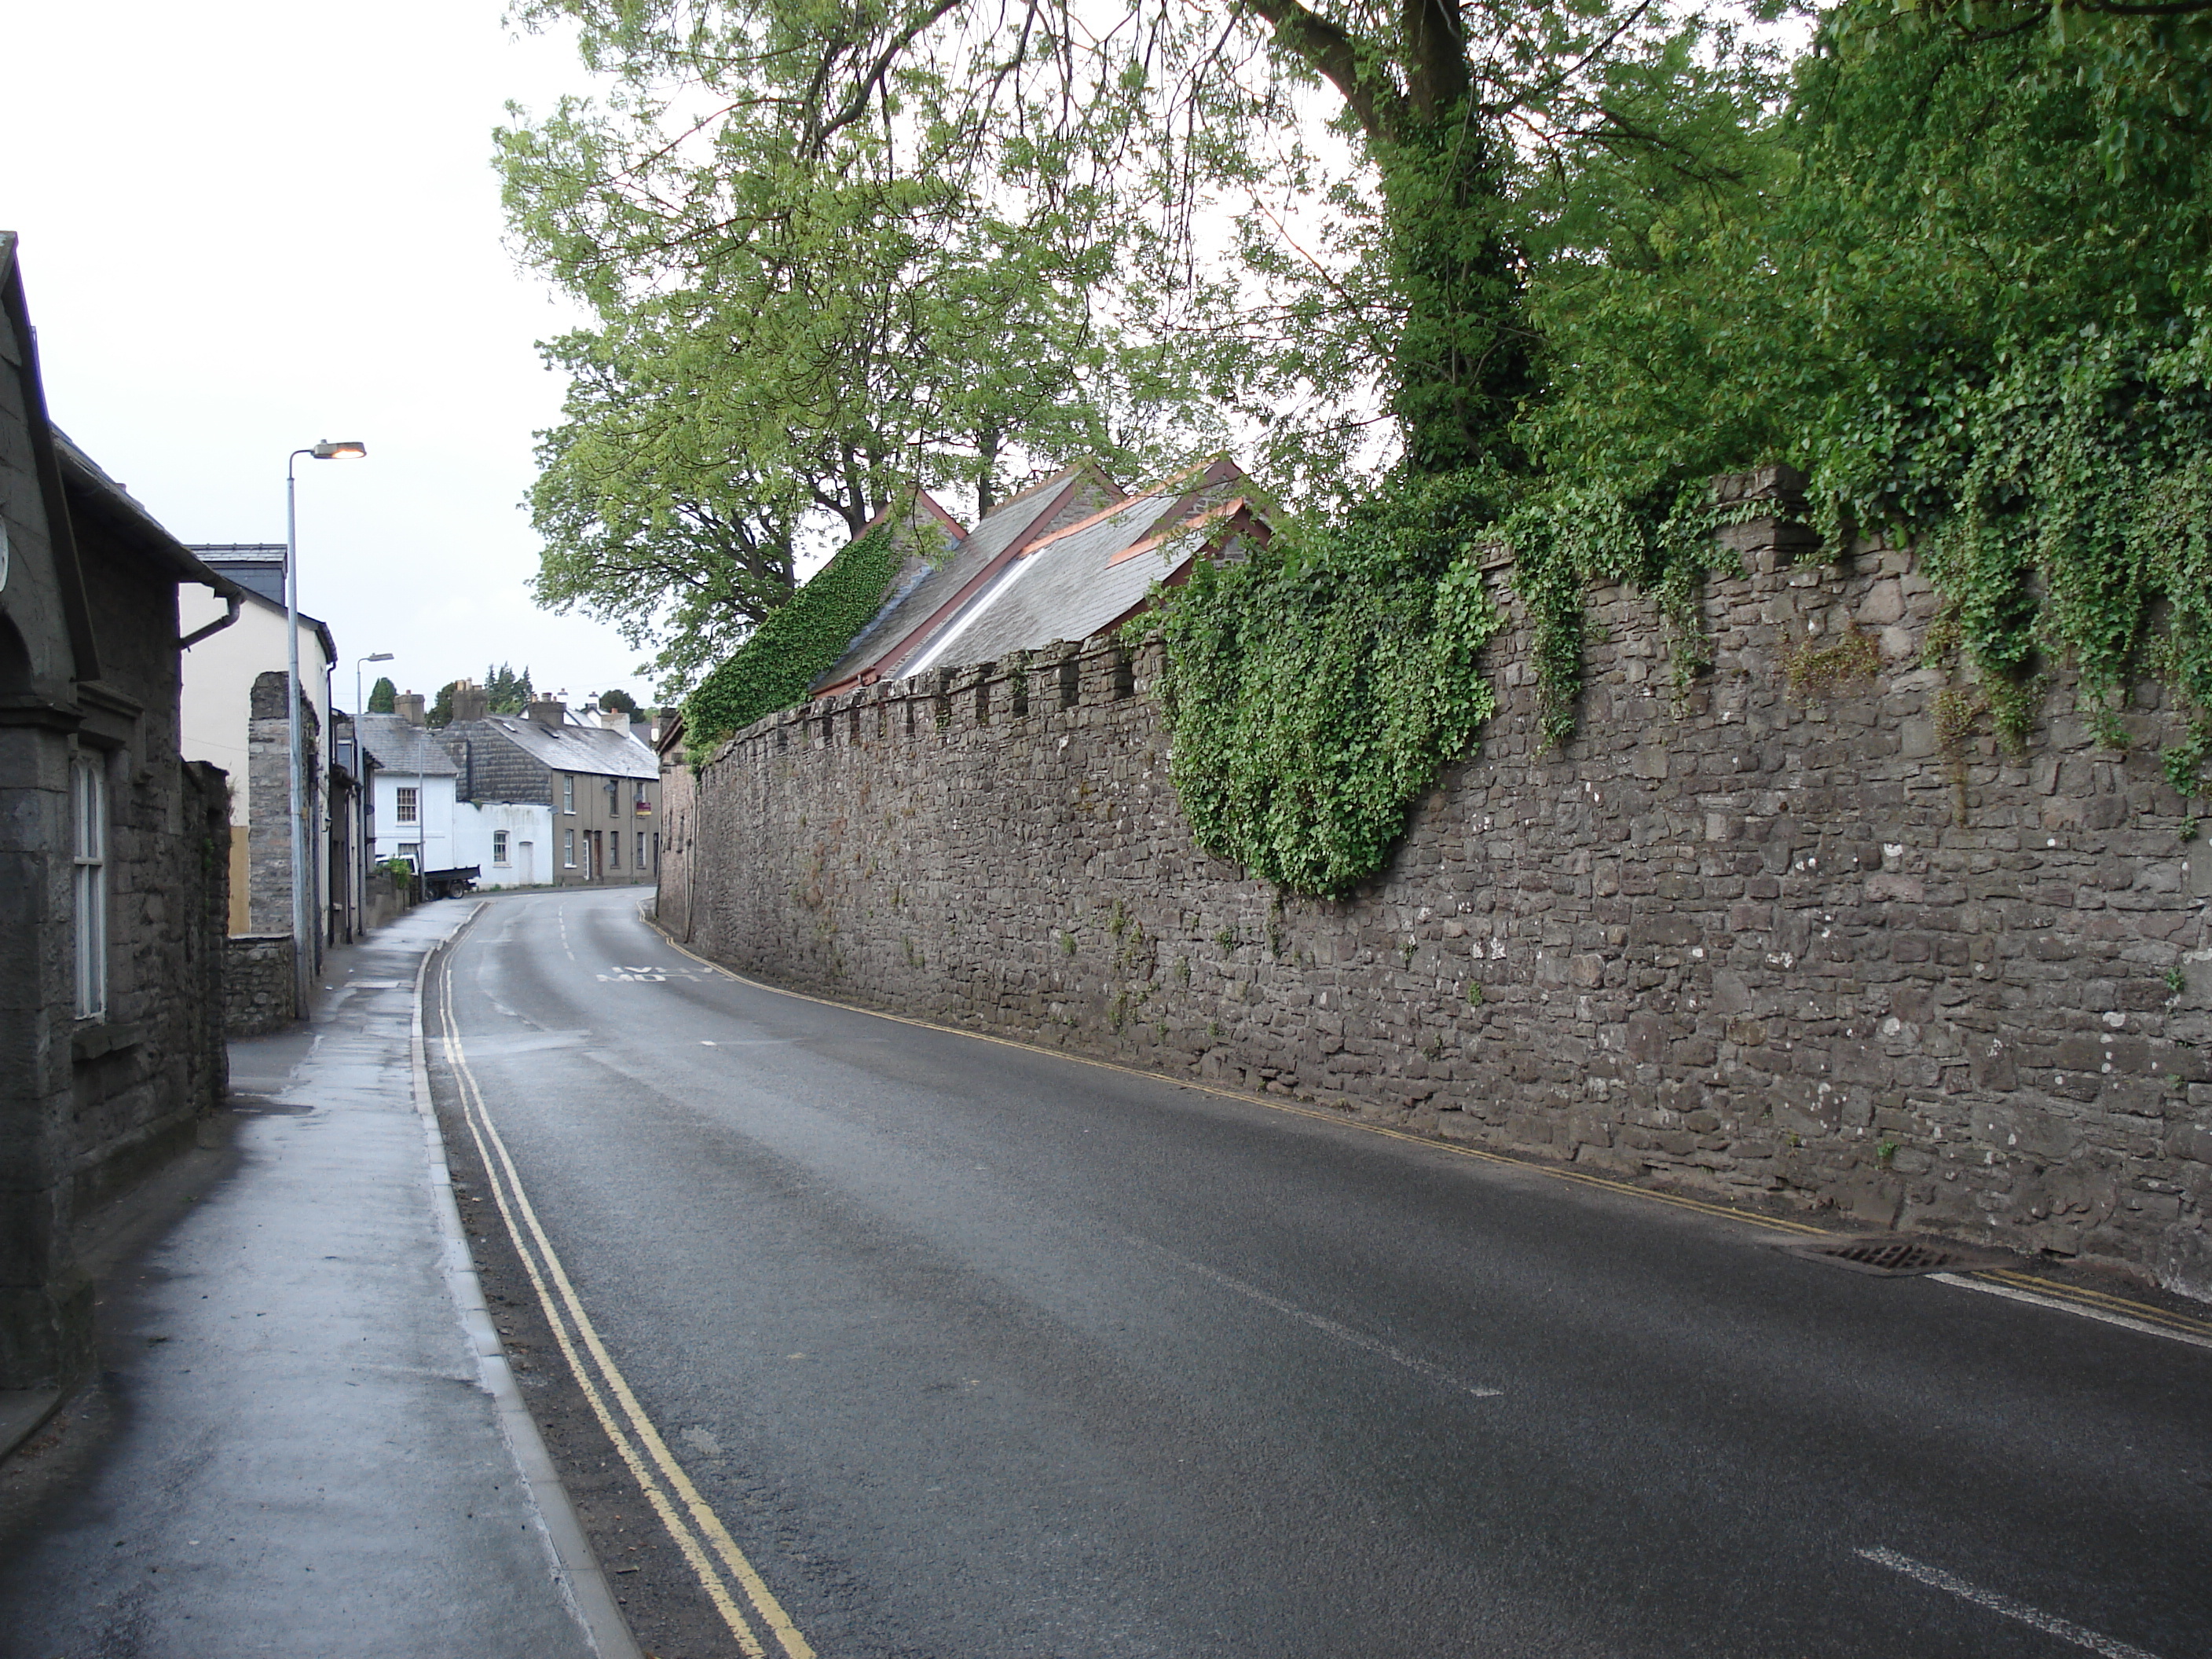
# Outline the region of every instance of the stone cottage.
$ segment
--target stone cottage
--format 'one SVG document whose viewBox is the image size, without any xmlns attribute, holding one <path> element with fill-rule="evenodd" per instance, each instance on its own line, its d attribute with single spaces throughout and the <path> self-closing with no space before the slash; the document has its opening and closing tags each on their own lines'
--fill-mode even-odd
<svg viewBox="0 0 2212 1659">
<path fill-rule="evenodd" d="M 12 234 L 0 234 L 0 1389 L 32 1401 L 82 1374 L 91 1362 L 93 1288 L 76 1260 L 89 1221 L 195 1139 L 198 1119 L 221 1101 L 226 1083 L 222 989 L 228 861 L 228 782 L 219 769 L 184 760 L 179 744 L 180 586 L 198 585 L 235 605 L 236 586 L 204 565 L 49 422 Z"/>
</svg>

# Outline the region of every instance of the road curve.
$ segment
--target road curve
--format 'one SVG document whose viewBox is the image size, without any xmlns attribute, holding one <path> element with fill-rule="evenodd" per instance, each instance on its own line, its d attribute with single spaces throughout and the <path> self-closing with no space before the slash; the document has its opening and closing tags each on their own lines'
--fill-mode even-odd
<svg viewBox="0 0 2212 1659">
<path fill-rule="evenodd" d="M 708 1517 L 681 1521 L 711 1560 L 716 1524 L 759 1583 L 727 1591 L 767 1651 L 939 1659 L 1432 1656 L 2202 1656 L 2212 1646 L 2212 1352 L 1921 1279 L 1868 1278 L 1784 1254 L 1756 1229 L 1157 1080 L 786 996 L 732 981 L 680 954 L 641 921 L 635 890 L 496 898 L 441 964 L 432 1030 L 455 1037 L 483 1124 L 605 1359 L 605 1410 L 650 1429 Z"/>
</svg>

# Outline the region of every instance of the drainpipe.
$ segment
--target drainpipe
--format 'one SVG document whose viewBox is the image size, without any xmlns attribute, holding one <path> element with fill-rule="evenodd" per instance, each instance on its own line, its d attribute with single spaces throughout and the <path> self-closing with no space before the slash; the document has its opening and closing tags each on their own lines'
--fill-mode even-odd
<svg viewBox="0 0 2212 1659">
<path fill-rule="evenodd" d="M 186 649 L 216 633 L 228 628 L 235 623 L 240 613 L 242 599 L 239 593 L 234 592 L 227 597 L 227 611 L 223 617 L 179 639 L 177 646 L 180 651 Z"/>
</svg>

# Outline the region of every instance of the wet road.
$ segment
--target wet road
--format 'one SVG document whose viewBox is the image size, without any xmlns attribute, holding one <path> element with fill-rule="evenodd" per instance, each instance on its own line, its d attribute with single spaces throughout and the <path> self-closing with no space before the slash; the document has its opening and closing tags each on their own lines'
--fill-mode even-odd
<svg viewBox="0 0 2212 1659">
<path fill-rule="evenodd" d="M 769 1606 L 823 1659 L 1382 1655 L 2159 1656 L 2212 1653 L 2212 1352 L 1921 1279 L 1872 1279 L 1784 1255 L 1754 1228 L 1179 1086 L 779 995 L 709 972 L 643 925 L 634 890 L 497 899 L 447 957 L 446 1003 L 483 1115 L 543 1237 L 542 1271 L 605 1352 L 596 1388 L 678 1510 L 685 1481 L 761 1583 L 744 1613 L 775 1653 Z"/>
</svg>

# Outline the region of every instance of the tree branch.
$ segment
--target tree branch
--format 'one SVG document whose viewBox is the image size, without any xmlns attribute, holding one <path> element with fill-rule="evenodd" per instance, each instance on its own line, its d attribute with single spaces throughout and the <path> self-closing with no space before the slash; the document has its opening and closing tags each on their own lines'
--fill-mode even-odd
<svg viewBox="0 0 2212 1659">
<path fill-rule="evenodd" d="M 1395 137 L 1402 120 L 1401 100 L 1397 92 L 1364 69 L 1358 43 L 1340 25 L 1312 11 L 1297 0 L 1243 0 L 1273 26 L 1277 40 L 1337 88 L 1368 137 L 1387 139 Z"/>
</svg>

